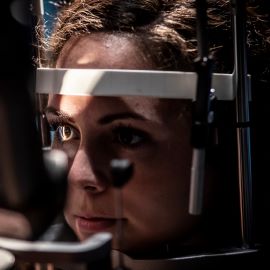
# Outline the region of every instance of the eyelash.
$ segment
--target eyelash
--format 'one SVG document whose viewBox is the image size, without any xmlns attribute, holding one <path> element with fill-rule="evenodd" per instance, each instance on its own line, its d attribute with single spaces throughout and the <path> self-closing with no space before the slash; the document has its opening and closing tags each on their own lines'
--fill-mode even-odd
<svg viewBox="0 0 270 270">
<path fill-rule="evenodd" d="M 143 131 L 133 127 L 130 125 L 119 124 L 113 128 L 113 142 L 117 143 L 126 148 L 135 148 L 140 146 L 144 143 L 146 143 L 149 138 L 148 134 L 147 134 Z M 125 142 L 125 140 L 126 139 L 129 141 Z M 135 138 L 135 142 L 131 142 L 134 141 Z"/>
<path fill-rule="evenodd" d="M 120 123 L 118 124 L 112 128 L 112 142 L 115 143 L 120 144 L 122 147 L 127 148 L 133 149 L 140 146 L 144 143 L 146 143 L 149 139 L 149 135 L 145 132 L 139 129 L 133 127 L 129 124 L 126 124 Z M 60 128 L 63 127 L 69 127 L 75 134 L 75 138 L 78 137 L 76 129 L 73 126 L 58 119 L 52 119 L 54 120 L 50 120 L 49 124 L 51 135 L 51 143 L 65 143 L 65 140 L 61 137 L 60 132 Z M 73 138 L 67 140 L 67 142 L 70 140 L 75 139 Z"/>
<path fill-rule="evenodd" d="M 70 128 L 73 133 L 72 138 L 70 139 L 65 140 L 68 141 L 72 139 L 74 139 L 73 137 L 75 136 L 75 140 L 78 137 L 76 129 L 71 125 L 60 120 L 54 120 L 50 122 L 49 123 L 50 131 L 51 143 L 54 143 L 55 141 L 59 143 L 64 143 L 65 141 L 63 138 L 63 136 L 61 137 L 60 133 L 62 132 L 62 135 L 63 133 L 63 131 L 61 131 L 61 128 L 66 127 Z"/>
</svg>

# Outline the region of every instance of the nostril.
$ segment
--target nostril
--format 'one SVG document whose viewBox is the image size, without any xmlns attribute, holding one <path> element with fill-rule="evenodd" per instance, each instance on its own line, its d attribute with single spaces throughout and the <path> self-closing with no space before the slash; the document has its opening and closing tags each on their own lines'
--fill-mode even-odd
<svg viewBox="0 0 270 270">
<path fill-rule="evenodd" d="M 71 173 L 69 175 L 69 184 L 76 188 L 78 188 L 87 192 L 91 193 L 96 193 L 105 191 L 109 186 L 109 181 L 104 173 L 97 171 L 95 171 L 91 168 L 87 168 L 87 171 L 84 167 L 84 169 L 79 171 Z"/>
<path fill-rule="evenodd" d="M 87 192 L 92 193 L 97 193 L 104 192 L 107 188 L 108 186 L 107 181 L 102 180 L 104 179 L 99 179 L 98 176 L 94 176 L 96 177 L 89 179 L 85 179 L 78 182 L 78 186 Z"/>
</svg>

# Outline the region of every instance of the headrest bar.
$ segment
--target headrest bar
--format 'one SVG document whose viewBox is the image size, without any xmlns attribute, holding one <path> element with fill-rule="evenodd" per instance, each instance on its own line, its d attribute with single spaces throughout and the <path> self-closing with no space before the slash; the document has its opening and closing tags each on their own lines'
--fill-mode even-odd
<svg viewBox="0 0 270 270">
<path fill-rule="evenodd" d="M 163 98 L 195 99 L 197 75 L 195 72 L 181 72 L 159 71 L 137 70 L 121 70 L 89 69 L 61 69 L 39 68 L 37 71 L 37 78 L 36 93 L 45 94 L 52 94 L 94 96 L 143 96 Z M 214 73 L 212 79 L 212 86 L 215 90 L 216 95 L 219 100 L 231 100 L 235 98 L 235 91 L 233 85 L 233 74 Z"/>
</svg>

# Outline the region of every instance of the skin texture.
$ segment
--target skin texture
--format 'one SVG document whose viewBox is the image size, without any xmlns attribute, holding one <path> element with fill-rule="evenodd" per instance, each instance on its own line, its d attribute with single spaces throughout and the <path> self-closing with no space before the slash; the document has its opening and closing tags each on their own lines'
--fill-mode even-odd
<svg viewBox="0 0 270 270">
<path fill-rule="evenodd" d="M 70 170 L 68 178 L 69 183 L 67 204 L 64 212 L 67 222 L 74 231 L 80 240 L 84 240 L 92 234 L 99 231 L 108 231 L 114 234 L 116 227 L 116 211 L 114 203 L 115 190 L 110 184 L 111 180 L 109 164 L 112 158 L 127 158 L 134 164 L 134 173 L 130 181 L 122 190 L 124 204 L 123 215 L 123 244 L 120 249 L 126 252 L 134 252 L 138 249 L 142 250 L 157 244 L 162 245 L 180 239 L 184 239 L 195 224 L 197 219 L 188 215 L 188 201 L 191 154 L 190 139 L 190 115 L 187 109 L 190 102 L 182 100 L 161 100 L 156 98 L 134 97 L 90 97 L 54 95 L 50 97 L 47 112 L 48 121 L 54 128 L 56 132 L 54 147 L 64 150 L 68 154 Z M 134 69 L 153 69 L 153 64 L 145 59 L 137 49 L 136 45 L 127 38 L 106 34 L 93 34 L 81 38 L 69 40 L 62 51 L 57 62 L 57 67 L 64 68 L 111 68 Z M 120 248 L 114 240 L 113 248 Z"/>
</svg>

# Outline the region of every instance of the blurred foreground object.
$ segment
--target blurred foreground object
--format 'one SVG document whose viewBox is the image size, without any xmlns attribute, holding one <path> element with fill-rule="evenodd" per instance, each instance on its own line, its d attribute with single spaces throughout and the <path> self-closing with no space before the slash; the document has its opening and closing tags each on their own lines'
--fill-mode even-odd
<svg viewBox="0 0 270 270">
<path fill-rule="evenodd" d="M 31 0 L 21 0 L 19 1 L 6 1 L 1 4 L 2 11 L 6 14 L 0 20 L 2 27 L 2 41 L 0 47 L 0 56 L 2 61 L 0 77 L 0 121 L 1 125 L 0 140 L 0 209 L 7 209 L 0 212 L 0 233 L 5 236 L 32 239 L 37 239 L 48 227 L 63 208 L 65 197 L 67 164 L 67 160 L 63 153 L 55 152 L 47 153 L 44 158 L 36 126 L 35 110 L 34 106 L 35 70 L 33 59 L 34 54 L 32 30 Z"/>
<path fill-rule="evenodd" d="M 9 252 L 4 250 L 0 249 L 0 269 L 3 270 L 11 269 L 14 266 L 15 260 L 14 256 Z"/>
</svg>

